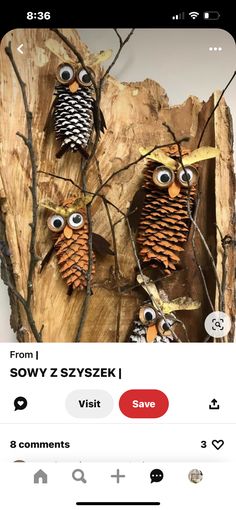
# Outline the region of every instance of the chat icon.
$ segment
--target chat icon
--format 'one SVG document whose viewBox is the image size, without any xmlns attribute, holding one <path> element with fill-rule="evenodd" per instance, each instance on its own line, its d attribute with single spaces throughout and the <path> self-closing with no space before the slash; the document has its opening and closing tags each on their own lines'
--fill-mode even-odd
<svg viewBox="0 0 236 510">
<path fill-rule="evenodd" d="M 156 483 L 162 481 L 164 475 L 162 471 L 163 470 L 157 469 L 153 469 L 155 470 L 152 470 L 150 474 L 151 482 L 151 483 L 156 482 Z"/>
<path fill-rule="evenodd" d="M 18 410 L 23 410 L 27 407 L 28 403 L 26 398 L 21 396 L 16 398 L 15 397 L 14 404 L 15 411 Z"/>
</svg>

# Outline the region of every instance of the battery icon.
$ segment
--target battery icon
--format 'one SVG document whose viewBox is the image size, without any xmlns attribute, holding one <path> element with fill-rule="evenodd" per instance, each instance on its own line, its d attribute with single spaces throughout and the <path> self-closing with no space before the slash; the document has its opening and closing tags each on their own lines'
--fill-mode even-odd
<svg viewBox="0 0 236 510">
<path fill-rule="evenodd" d="M 205 20 L 218 20 L 220 17 L 220 13 L 217 11 L 208 11 L 203 13 L 203 16 Z"/>
</svg>

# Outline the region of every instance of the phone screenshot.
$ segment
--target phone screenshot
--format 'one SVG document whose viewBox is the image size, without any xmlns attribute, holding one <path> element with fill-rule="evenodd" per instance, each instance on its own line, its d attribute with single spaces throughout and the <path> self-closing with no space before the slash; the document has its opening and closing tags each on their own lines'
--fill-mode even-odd
<svg viewBox="0 0 236 510">
<path fill-rule="evenodd" d="M 1 28 L 0 63 L 1 72 L 0 233 L 0 382 L 1 386 L 0 445 L 1 506 L 6 510 L 54 508 L 58 510 L 82 508 L 146 508 L 160 506 L 164 510 L 235 509 L 234 479 L 236 466 L 235 345 L 235 129 L 236 119 L 235 36 L 225 9 L 205 11 L 163 10 L 152 28 L 124 22 L 112 20 L 105 28 L 98 18 L 89 28 L 88 20 L 67 14 L 59 6 L 57 11 L 20 9 L 15 20 Z"/>
</svg>

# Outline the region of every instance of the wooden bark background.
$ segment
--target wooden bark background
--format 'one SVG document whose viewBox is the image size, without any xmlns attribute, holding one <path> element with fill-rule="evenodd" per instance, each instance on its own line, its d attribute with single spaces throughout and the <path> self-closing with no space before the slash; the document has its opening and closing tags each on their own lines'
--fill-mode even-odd
<svg viewBox="0 0 236 510">
<path fill-rule="evenodd" d="M 33 114 L 33 138 L 39 169 L 71 178 L 80 183 L 80 155 L 67 153 L 60 161 L 55 158 L 56 144 L 54 133 L 44 136 L 43 129 L 51 103 L 55 82 L 55 71 L 59 60 L 44 46 L 47 38 L 59 40 L 50 30 L 27 30 L 16 30 L 5 37 L 2 42 L 1 63 L 1 145 L 2 149 L 0 183 L 1 217 L 10 253 L 13 273 L 18 291 L 26 295 L 27 276 L 29 260 L 30 223 L 32 215 L 32 204 L 30 191 L 31 167 L 26 146 L 16 134 L 17 130 L 25 134 L 26 122 L 20 88 L 11 65 L 3 49 L 11 39 L 14 57 L 27 88 L 27 94 Z M 165 90 L 151 78 L 138 83 L 122 83 L 109 76 L 103 88 L 101 107 L 107 123 L 106 133 L 101 137 L 96 155 L 98 160 L 103 181 L 119 168 L 138 158 L 140 146 L 162 144 L 173 141 L 162 123 L 167 122 L 173 129 L 177 137 L 190 136 L 189 147 L 195 148 L 205 123 L 220 93 L 214 92 L 206 104 L 195 97 L 189 97 L 182 105 L 170 107 Z M 216 221 L 223 235 L 233 235 L 234 205 L 234 179 L 232 153 L 232 130 L 229 111 L 223 99 L 207 128 L 202 145 L 218 145 L 221 155 L 216 165 L 214 159 L 200 164 L 200 204 L 198 214 L 198 224 L 207 240 L 217 265 L 218 275 L 222 277 L 222 251 L 220 239 L 215 227 Z M 114 289 L 114 257 L 108 256 L 102 259 L 97 257 L 95 277 L 87 315 L 80 341 L 123 342 L 143 296 L 137 289 L 120 294 Z M 55 255 L 41 275 L 38 264 L 35 271 L 32 307 L 34 317 L 38 330 L 44 324 L 43 341 L 58 342 L 74 341 L 79 322 L 81 308 L 85 292 L 74 292 L 71 297 L 67 297 L 67 289 L 59 274 Z M 190 341 L 205 341 L 204 319 L 210 310 L 193 253 L 190 236 L 187 248 L 182 258 L 182 270 L 163 280 L 161 285 L 168 294 L 169 299 L 185 296 L 200 300 L 202 305 L 198 311 L 176 313 L 185 323 Z M 113 178 L 103 191 L 107 198 L 126 213 L 132 197 L 141 184 L 144 161 Z M 125 221 L 120 221 L 115 229 L 122 286 L 134 283 L 136 263 Z M 38 173 L 39 202 L 48 198 L 55 202 L 59 202 L 71 194 L 76 194 L 76 189 L 72 184 Z M 198 257 L 206 279 L 211 298 L 218 310 L 218 299 L 215 279 L 210 260 L 202 243 L 196 233 L 196 242 Z M 100 197 L 94 200 L 92 209 L 93 230 L 112 242 L 111 232 L 105 208 Z M 13 307 L 11 323 L 20 341 L 34 341 L 22 306 L 15 306 L 12 298 Z M 42 259 L 51 245 L 51 237 L 46 225 L 47 213 L 40 209 L 36 249 Z M 225 311 L 234 318 L 233 280 L 234 268 L 233 248 L 229 246 L 225 303 Z M 62 30 L 86 59 L 89 53 L 88 48 L 81 42 L 77 31 Z M 97 168 L 94 162 L 88 170 L 88 190 L 95 191 L 99 185 Z M 122 217 L 114 208 L 109 208 L 114 223 Z M 15 49 L 24 43 L 24 57 Z M 75 60 L 74 56 L 67 47 L 66 52 Z"/>
</svg>

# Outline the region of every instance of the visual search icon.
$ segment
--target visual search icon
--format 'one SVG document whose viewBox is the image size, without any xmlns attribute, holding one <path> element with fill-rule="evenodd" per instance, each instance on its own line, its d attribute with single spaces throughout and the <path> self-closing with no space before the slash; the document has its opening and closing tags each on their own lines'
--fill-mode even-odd
<svg viewBox="0 0 236 510">
<path fill-rule="evenodd" d="M 162 481 L 162 480 L 164 476 L 163 471 L 159 469 L 156 469 L 152 470 L 150 474 L 151 482 L 152 483 L 157 483 L 161 481 Z"/>
<path fill-rule="evenodd" d="M 23 410 L 27 407 L 28 403 L 26 398 L 21 396 L 20 396 L 16 398 L 15 397 L 14 403 L 14 407 L 15 411 L 19 410 Z"/>
<path fill-rule="evenodd" d="M 83 470 L 81 469 L 75 469 L 72 473 L 72 478 L 76 481 L 81 481 L 83 483 L 87 483 L 87 480 L 85 479 L 85 475 Z"/>
<path fill-rule="evenodd" d="M 211 313 L 207 316 L 205 320 L 204 325 L 206 331 L 211 337 L 216 338 L 221 338 L 225 336 L 230 332 L 231 326 L 231 321 L 230 316 L 225 313 L 220 311 L 216 311 Z"/>
</svg>

